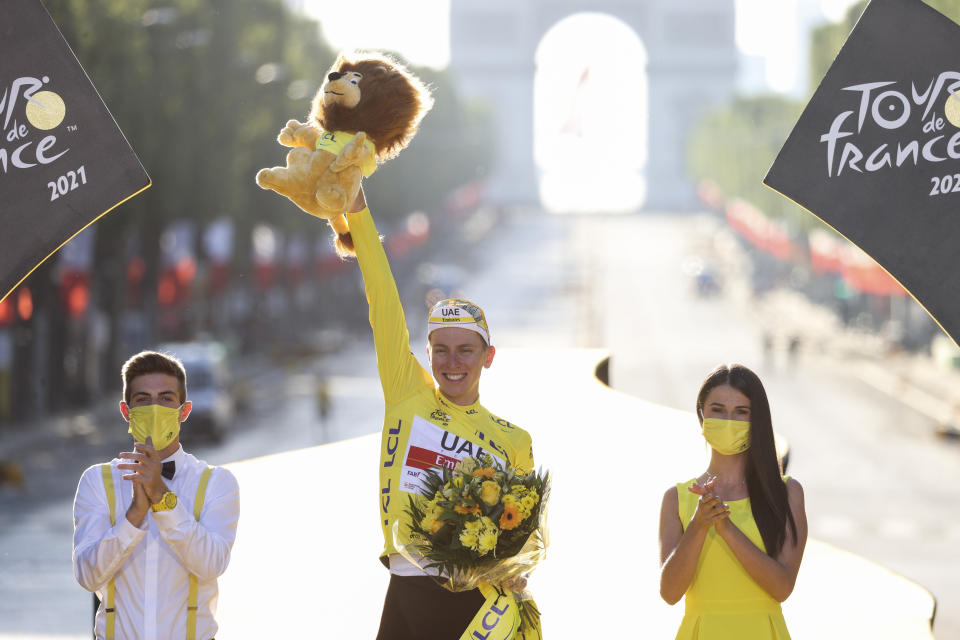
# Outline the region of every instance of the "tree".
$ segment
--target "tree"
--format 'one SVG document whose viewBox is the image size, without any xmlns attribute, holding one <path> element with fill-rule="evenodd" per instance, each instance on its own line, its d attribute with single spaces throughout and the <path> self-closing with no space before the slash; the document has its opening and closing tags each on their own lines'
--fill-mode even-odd
<svg viewBox="0 0 960 640">
<path fill-rule="evenodd" d="M 827 72 L 868 3 L 867 0 L 862 0 L 849 7 L 843 19 L 835 23 L 826 23 L 814 29 L 811 33 L 810 62 L 810 86 L 815 90 Z"/>
<path fill-rule="evenodd" d="M 155 319 L 156 292 L 160 263 L 160 241 L 164 228 L 176 218 L 191 218 L 201 230 L 208 221 L 225 214 L 237 222 L 235 255 L 242 260 L 248 255 L 249 231 L 255 221 L 275 216 L 280 222 L 296 219 L 284 212 L 283 202 L 262 192 L 253 182 L 254 173 L 276 152 L 275 136 L 293 109 L 295 94 L 289 89 L 294 79 L 317 86 L 334 54 L 322 43 L 316 22 L 290 14 L 282 0 L 169 0 L 163 4 L 147 0 L 46 0 L 47 7 L 150 175 L 154 186 L 96 223 L 94 279 L 97 298 L 109 312 L 113 353 L 107 355 L 113 368 L 127 355 L 117 333 L 125 301 L 125 249 L 132 239 L 146 265 L 141 306 L 145 319 Z M 62 309 L 50 313 L 55 322 L 64 323 Z M 62 327 L 52 326 L 51 336 L 62 335 Z M 287 46 L 288 37 L 295 37 L 297 46 Z M 41 296 L 41 300 L 55 302 L 57 296 Z"/>
<path fill-rule="evenodd" d="M 843 19 L 835 23 L 828 23 L 814 29 L 811 35 L 810 68 L 811 86 L 816 87 L 824 76 L 868 4 L 868 0 L 862 0 L 849 7 Z M 924 0 L 927 4 L 955 21 L 960 21 L 960 0 Z"/>
<path fill-rule="evenodd" d="M 319 23 L 290 11 L 285 0 L 43 0 L 153 181 L 152 187 L 97 222 L 92 297 L 110 317 L 106 370 L 116 371 L 129 348 L 140 348 L 157 341 L 156 327 L 147 327 L 147 344 L 125 345 L 119 334 L 125 308 L 133 304 L 126 298 L 127 247 L 134 247 L 145 268 L 136 310 L 151 323 L 157 318 L 157 289 L 161 268 L 161 235 L 170 222 L 187 217 L 201 230 L 211 221 L 225 215 L 235 221 L 233 279 L 251 286 L 250 241 L 253 226 L 263 221 L 287 233 L 306 235 L 311 239 L 329 232 L 285 200 L 256 186 L 254 177 L 258 168 L 282 163 L 286 151 L 276 143 L 276 136 L 288 118 L 306 118 L 313 95 L 336 55 L 322 39 Z M 372 177 L 368 192 L 379 217 L 400 218 L 415 209 L 437 212 L 451 189 L 476 177 L 476 167 L 486 164 L 488 152 L 480 142 L 491 120 L 456 97 L 447 73 L 417 68 L 416 72 L 435 85 L 436 104 L 410 148 Z M 38 372 L 50 392 L 59 387 L 55 368 L 71 345 L 64 329 L 67 322 L 55 288 L 36 294 L 38 308 L 51 322 L 35 340 L 51 347 L 37 351 L 50 354 L 50 371 Z M 56 260 L 49 261 L 30 280 L 38 287 L 53 288 Z"/>
<path fill-rule="evenodd" d="M 796 224 L 804 225 L 807 216 L 802 209 L 762 184 L 762 180 L 801 113 L 802 105 L 784 96 L 768 95 L 753 97 L 736 97 L 726 106 L 713 110 L 704 116 L 692 133 L 688 156 L 691 171 L 697 180 L 709 180 L 717 184 L 726 196 L 746 199 L 773 217 L 786 218 Z"/>
<path fill-rule="evenodd" d="M 772 217 L 786 219 L 796 228 L 811 228 L 821 223 L 790 201 L 762 185 L 763 178 L 802 112 L 803 104 L 781 96 L 770 95 L 755 97 L 735 97 L 729 104 L 708 112 L 700 122 L 691 136 L 688 158 L 691 171 L 698 180 L 710 180 L 717 184 L 727 196 L 744 198 Z M 864 0 L 851 6 L 841 22 L 825 24 L 813 30 L 810 57 L 811 88 L 818 86 L 868 3 Z M 929 0 L 928 4 L 955 20 L 960 16 L 960 0 Z"/>
<path fill-rule="evenodd" d="M 431 212 L 441 211 L 446 199 L 452 190 L 468 182 L 484 177 L 484 169 L 491 162 L 492 150 L 484 141 L 491 140 L 492 120 L 490 113 L 476 105 L 462 101 L 454 90 L 454 83 L 448 70 L 438 71 L 427 68 L 411 68 L 414 72 L 431 87 L 434 99 L 434 106 L 421 123 L 420 129 L 409 147 L 370 178 L 367 192 L 372 210 L 376 210 L 378 217 L 397 218 L 416 210 Z"/>
</svg>

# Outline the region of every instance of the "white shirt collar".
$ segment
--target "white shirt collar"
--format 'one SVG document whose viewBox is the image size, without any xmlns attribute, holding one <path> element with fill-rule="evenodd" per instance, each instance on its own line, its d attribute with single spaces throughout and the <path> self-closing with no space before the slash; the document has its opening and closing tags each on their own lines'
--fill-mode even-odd
<svg viewBox="0 0 960 640">
<path fill-rule="evenodd" d="M 178 468 L 179 468 L 186 454 L 183 449 L 182 445 L 178 445 L 177 450 L 173 452 L 170 456 L 162 460 L 162 462 L 173 461 L 177 464 Z"/>
</svg>

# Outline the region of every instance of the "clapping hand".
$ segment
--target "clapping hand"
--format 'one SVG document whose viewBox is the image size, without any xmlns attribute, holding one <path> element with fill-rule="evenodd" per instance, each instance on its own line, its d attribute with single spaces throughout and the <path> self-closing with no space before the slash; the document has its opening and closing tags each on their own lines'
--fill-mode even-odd
<svg viewBox="0 0 960 640">
<path fill-rule="evenodd" d="M 712 493 L 717 484 L 718 477 L 709 474 L 703 483 L 696 482 L 688 488 L 689 491 L 701 496 L 691 524 L 699 528 L 706 528 L 721 523 L 729 517 L 729 507 L 717 496 Z"/>
<path fill-rule="evenodd" d="M 702 485 L 699 481 L 697 481 L 687 489 L 691 492 L 701 496 L 712 495 L 718 481 L 719 476 L 713 475 L 708 473 Z"/>
<path fill-rule="evenodd" d="M 117 464 L 118 469 L 133 472 L 122 476 L 122 479 L 134 482 L 134 501 L 137 497 L 136 489 L 138 485 L 143 491 L 150 504 L 155 504 L 161 500 L 166 489 L 162 476 L 162 460 L 152 444 L 152 438 L 148 436 L 145 443 L 134 443 L 135 452 L 121 452 L 118 457 L 135 461 L 134 462 Z"/>
</svg>

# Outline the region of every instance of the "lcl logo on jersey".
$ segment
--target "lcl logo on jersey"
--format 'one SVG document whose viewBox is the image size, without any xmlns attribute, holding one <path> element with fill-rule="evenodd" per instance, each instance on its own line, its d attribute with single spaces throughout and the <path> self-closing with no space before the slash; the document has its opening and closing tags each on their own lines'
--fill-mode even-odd
<svg viewBox="0 0 960 640">
<path fill-rule="evenodd" d="M 66 104 L 59 94 L 50 90 L 40 90 L 51 80 L 46 76 L 39 78 L 23 76 L 4 87 L 0 102 L 0 114 L 2 121 L 0 148 L 0 175 L 5 175 L 16 169 L 28 169 L 35 166 L 50 164 L 68 152 L 70 148 L 58 149 L 58 137 L 51 132 L 37 139 L 44 132 L 52 131 L 61 125 L 66 115 Z"/>
</svg>

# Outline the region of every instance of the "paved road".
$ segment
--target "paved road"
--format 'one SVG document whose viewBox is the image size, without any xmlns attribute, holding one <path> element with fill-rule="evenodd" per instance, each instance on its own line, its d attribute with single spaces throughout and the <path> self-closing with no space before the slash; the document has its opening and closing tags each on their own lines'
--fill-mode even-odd
<svg viewBox="0 0 960 640">
<path fill-rule="evenodd" d="M 805 485 L 812 536 L 852 549 L 921 583 L 936 594 L 941 605 L 936 630 L 939 638 L 960 638 L 960 564 L 953 549 L 960 540 L 957 518 L 944 518 L 958 502 L 948 490 L 960 482 L 960 449 L 933 438 L 930 422 L 859 379 L 850 367 L 827 356 L 802 356 L 790 366 L 782 352 L 765 364 L 759 342 L 765 319 L 743 291 L 730 284 L 718 298 L 695 297 L 682 268 L 685 257 L 715 252 L 722 258 L 729 246 L 704 218 L 651 216 L 581 218 L 547 217 L 526 213 L 492 231 L 480 253 L 488 267 L 463 281 L 462 293 L 483 302 L 498 346 L 604 346 L 613 352 L 611 375 L 613 387 L 659 403 L 690 410 L 702 376 L 717 362 L 734 359 L 756 367 L 768 387 L 777 428 L 792 444 L 791 472 Z M 0 493 L 0 638 L 87 638 L 90 598 L 74 583 L 70 568 L 70 502 L 79 471 L 125 445 L 124 426 L 117 421 L 118 436 L 106 438 L 90 425 L 110 419 L 113 409 L 107 405 L 105 416 L 78 416 L 63 422 L 61 432 L 74 434 L 50 449 L 31 452 L 28 467 L 34 499 Z M 383 409 L 371 349 L 363 339 L 324 359 L 285 369 L 266 366 L 254 386 L 251 406 L 223 445 L 192 448 L 211 463 L 224 463 L 377 431 Z M 414 351 L 422 356 L 424 321 L 417 301 L 408 303 Z M 330 414 L 321 422 L 313 394 L 319 378 L 325 379 L 333 399 Z"/>
</svg>

